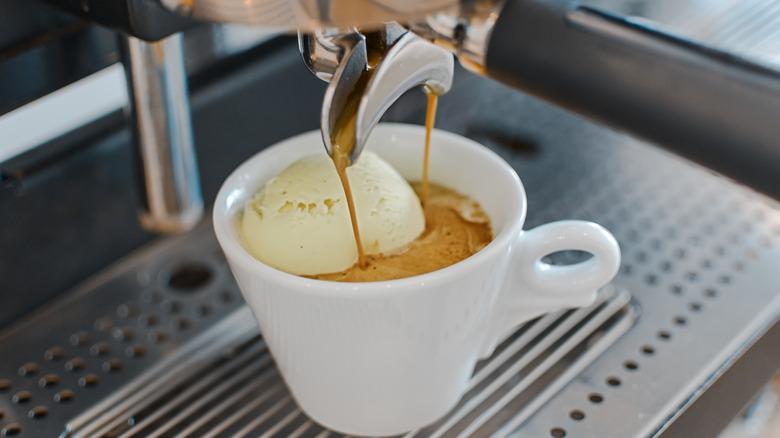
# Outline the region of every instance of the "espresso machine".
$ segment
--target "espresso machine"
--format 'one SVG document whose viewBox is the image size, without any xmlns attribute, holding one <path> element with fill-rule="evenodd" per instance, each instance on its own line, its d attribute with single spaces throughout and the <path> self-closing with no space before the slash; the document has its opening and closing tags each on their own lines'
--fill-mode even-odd
<svg viewBox="0 0 780 438">
<path fill-rule="evenodd" d="M 367 87 L 361 100 L 360 139 L 380 120 L 421 123 L 425 96 L 412 88 L 424 83 L 442 93 L 436 127 L 468 136 L 498 152 L 519 172 L 529 196 L 528 227 L 560 218 L 595 220 L 615 233 L 625 257 L 619 274 L 591 307 L 547 315 L 523 326 L 477 367 L 470 389 L 459 406 L 437 423 L 408 436 L 629 437 L 715 436 L 736 418 L 756 418 L 755 407 L 773 400 L 767 384 L 780 367 L 780 299 L 776 290 L 780 257 L 780 186 L 776 183 L 780 160 L 780 59 L 780 8 L 772 1 L 735 2 L 607 1 L 319 1 L 230 0 L 10 1 L 0 18 L 0 212 L 0 436 L 337 436 L 307 419 L 288 394 L 210 230 L 207 212 L 221 181 L 236 165 L 261 148 L 308 129 L 330 130 L 334 114 L 355 84 L 350 72 L 367 66 L 371 50 L 380 50 L 375 87 Z M 549 263 L 573 263 L 581 253 L 551 254 Z"/>
</svg>

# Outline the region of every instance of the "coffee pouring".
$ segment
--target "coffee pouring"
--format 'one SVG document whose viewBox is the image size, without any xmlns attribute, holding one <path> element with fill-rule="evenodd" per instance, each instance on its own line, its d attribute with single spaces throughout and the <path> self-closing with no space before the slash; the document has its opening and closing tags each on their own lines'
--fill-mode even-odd
<svg viewBox="0 0 780 438">
<path fill-rule="evenodd" d="M 394 436 L 431 424 L 454 408 L 465 392 L 477 360 L 488 356 L 518 325 L 547 312 L 592 304 L 598 289 L 611 281 L 620 266 L 620 250 L 615 237 L 593 222 L 570 220 L 552 222 L 523 230 L 528 205 L 522 182 L 512 167 L 491 150 L 462 136 L 435 130 L 431 153 L 432 181 L 478 202 L 491 228 L 488 244 L 462 261 L 404 278 L 393 278 L 368 270 L 358 282 L 338 274 L 315 279 L 282 271 L 251 255 L 240 219 L 253 204 L 254 196 L 303 157 L 323 157 L 319 131 L 310 131 L 264 149 L 240 165 L 224 182 L 215 201 L 213 220 L 215 232 L 240 289 L 256 319 L 277 366 L 299 408 L 316 423 L 351 436 Z M 425 127 L 410 125 L 380 123 L 369 141 L 369 148 L 399 172 L 401 179 L 414 180 L 421 172 L 420 147 L 425 136 Z M 593 257 L 575 265 L 554 266 L 541 261 L 545 255 L 564 250 L 588 251 Z M 429 249 L 442 254 L 423 259 L 443 259 L 450 250 L 445 241 L 432 234 L 436 242 Z M 365 165 L 371 155 L 366 153 L 352 169 Z M 334 231 L 321 229 L 319 234 L 329 236 Z M 290 234 L 302 232 L 297 226 Z"/>
<path fill-rule="evenodd" d="M 324 97 L 321 116 L 321 127 L 324 144 L 329 155 L 333 154 L 332 134 L 337 130 L 340 116 L 345 113 L 355 114 L 354 132 L 349 134 L 355 139 L 349 155 L 350 164 L 357 160 L 373 127 L 377 124 L 382 115 L 404 92 L 421 84 L 434 95 L 445 94 L 451 87 L 454 70 L 453 56 L 448 52 L 391 22 L 369 39 L 357 32 L 345 35 L 319 33 L 312 36 L 301 35 L 299 39 L 301 51 L 306 64 L 315 75 L 330 82 Z M 334 55 L 333 62 L 323 62 L 322 52 Z"/>
</svg>

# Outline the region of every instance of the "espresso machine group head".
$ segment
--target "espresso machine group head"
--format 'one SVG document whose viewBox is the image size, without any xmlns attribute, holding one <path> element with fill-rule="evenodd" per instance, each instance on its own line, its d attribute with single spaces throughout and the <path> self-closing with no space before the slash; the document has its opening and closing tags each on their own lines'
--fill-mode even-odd
<svg viewBox="0 0 780 438">
<path fill-rule="evenodd" d="M 198 21 L 252 24 L 300 33 L 300 47 L 305 63 L 316 76 L 330 82 L 323 104 L 321 123 L 325 145 L 329 150 L 330 133 L 359 76 L 369 67 L 374 70 L 370 82 L 361 88 L 355 136 L 358 142 L 351 159 L 357 159 L 368 133 L 391 103 L 409 88 L 423 83 L 438 93 L 446 92 L 452 84 L 452 52 L 466 69 L 497 80 L 579 114 L 650 141 L 775 197 L 780 195 L 774 176 L 780 165 L 780 128 L 775 119 L 780 112 L 780 73 L 757 63 L 662 31 L 645 22 L 611 14 L 568 0 L 61 0 L 48 1 L 122 31 L 123 50 L 145 199 L 140 219 L 147 228 L 159 231 L 184 231 L 196 223 L 203 212 L 193 148 L 179 32 Z M 379 64 L 373 66 L 370 52 L 379 50 Z"/>
</svg>

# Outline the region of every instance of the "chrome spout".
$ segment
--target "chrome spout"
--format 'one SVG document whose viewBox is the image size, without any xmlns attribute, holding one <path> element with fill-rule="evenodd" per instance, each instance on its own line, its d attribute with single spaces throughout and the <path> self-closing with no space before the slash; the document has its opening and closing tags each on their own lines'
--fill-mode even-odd
<svg viewBox="0 0 780 438">
<path fill-rule="evenodd" d="M 321 116 L 321 127 L 324 144 L 329 155 L 332 151 L 331 136 L 340 115 L 347 111 L 346 107 L 357 101 L 355 132 L 355 144 L 350 156 L 350 163 L 357 161 L 373 128 L 387 110 L 400 96 L 413 87 L 424 85 L 437 95 L 445 94 L 451 88 L 454 71 L 454 59 L 450 52 L 406 30 L 397 24 L 391 23 L 381 32 L 382 44 L 386 50 L 375 65 L 370 66 L 365 37 L 357 32 L 331 38 L 326 43 L 312 44 L 323 37 L 301 36 L 301 51 L 307 66 L 319 77 L 330 82 L 325 94 Z M 312 55 L 317 53 L 317 47 L 327 47 L 332 49 L 318 51 L 331 55 L 315 59 Z M 332 50 L 335 45 L 340 50 Z"/>
<path fill-rule="evenodd" d="M 129 36 L 120 37 L 128 88 L 130 120 L 133 126 L 133 140 L 135 144 L 141 184 L 142 204 L 139 213 L 140 223 L 146 230 L 162 233 L 182 232 L 193 228 L 203 215 L 203 208 L 193 139 L 181 34 L 175 34 L 165 39 L 154 42 L 148 42 Z"/>
</svg>

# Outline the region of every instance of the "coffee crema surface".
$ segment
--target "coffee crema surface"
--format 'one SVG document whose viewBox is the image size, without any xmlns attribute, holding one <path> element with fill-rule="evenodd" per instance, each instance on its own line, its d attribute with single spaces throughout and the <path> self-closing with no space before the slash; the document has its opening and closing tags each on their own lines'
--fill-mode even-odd
<svg viewBox="0 0 780 438">
<path fill-rule="evenodd" d="M 489 244 L 493 238 L 490 219 L 477 202 L 452 190 L 433 183 L 428 183 L 428 200 L 423 207 L 426 223 L 424 232 L 410 243 L 390 253 L 384 254 L 371 254 L 367 256 L 364 269 L 357 263 L 345 271 L 339 272 L 304 276 L 308 278 L 331 281 L 352 282 L 368 282 L 394 280 L 429 273 L 457 263 L 471 256 Z M 420 197 L 422 189 L 422 183 L 411 184 Z"/>
</svg>

